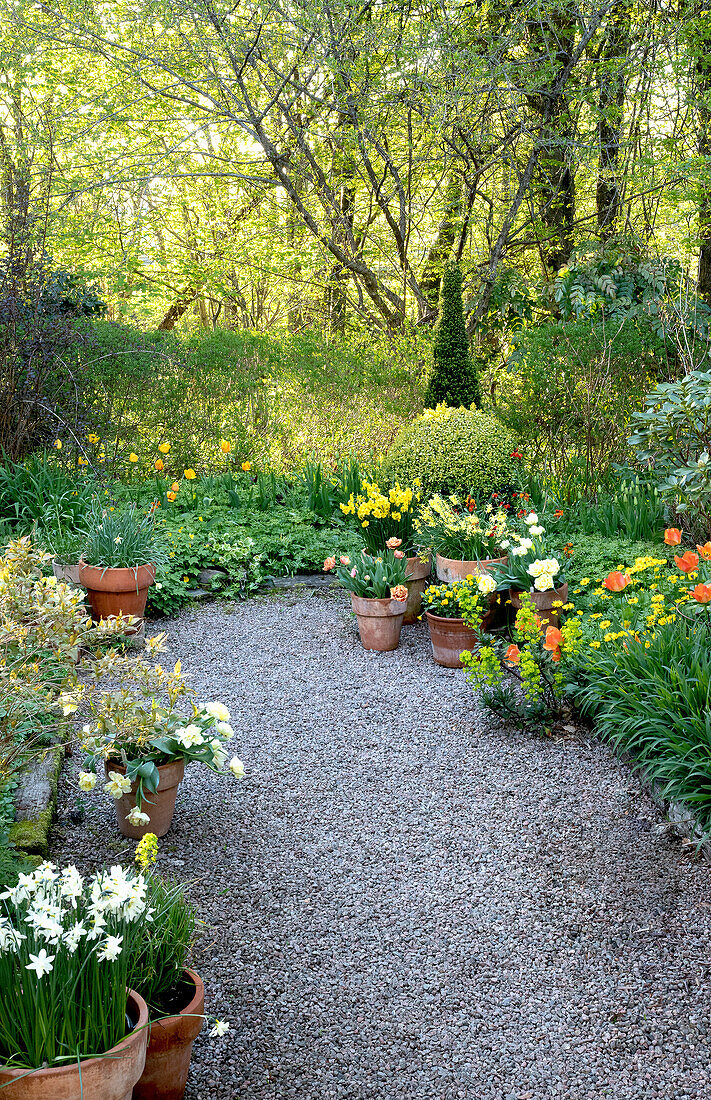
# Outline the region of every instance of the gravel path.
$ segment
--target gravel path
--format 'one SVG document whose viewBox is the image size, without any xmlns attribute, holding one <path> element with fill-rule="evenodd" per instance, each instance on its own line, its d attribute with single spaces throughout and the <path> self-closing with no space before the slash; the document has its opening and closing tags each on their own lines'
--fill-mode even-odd
<svg viewBox="0 0 711 1100">
<path fill-rule="evenodd" d="M 243 783 L 217 782 L 192 768 L 179 795 L 175 826 L 161 845 L 161 867 L 193 882 L 205 925 L 195 960 L 209 987 L 208 1008 L 234 1028 L 222 1041 L 199 1038 L 186 1100 L 393 1100 L 535 1100 L 587 1098 L 697 1100 L 709 1094 L 711 871 L 655 830 L 660 816 L 630 775 L 599 744 L 554 743 L 497 728 L 479 710 L 462 674 L 433 665 L 424 626 L 408 627 L 395 654 L 367 655 L 360 647 L 342 595 L 322 592 L 198 608 L 170 623 L 170 661 L 178 657 L 204 698 L 219 698 L 230 707 L 248 777 Z M 132 853 L 116 839 L 110 808 L 97 798 L 81 828 L 62 819 L 54 834 L 55 858 L 103 860 Z M 65 780 L 65 810 L 75 798 Z"/>
</svg>

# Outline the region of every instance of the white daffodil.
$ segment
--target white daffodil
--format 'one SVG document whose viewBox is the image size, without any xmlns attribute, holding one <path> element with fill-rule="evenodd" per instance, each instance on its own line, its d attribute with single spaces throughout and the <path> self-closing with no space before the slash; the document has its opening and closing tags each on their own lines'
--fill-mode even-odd
<svg viewBox="0 0 711 1100">
<path fill-rule="evenodd" d="M 229 761 L 229 769 L 235 778 L 241 778 L 244 776 L 245 772 L 244 766 L 241 760 L 236 755 Z"/>
<path fill-rule="evenodd" d="M 119 936 L 109 935 L 101 948 L 97 953 L 97 959 L 100 961 L 107 961 L 112 962 L 116 960 L 121 953 L 123 936 Z"/>
<path fill-rule="evenodd" d="M 82 791 L 87 792 L 91 791 L 95 788 L 97 780 L 96 774 L 93 772 L 81 771 L 79 775 L 78 784 L 79 787 Z"/>
<path fill-rule="evenodd" d="M 113 770 L 108 772 L 108 781 L 104 786 L 104 791 L 113 797 L 118 800 L 125 794 L 130 793 L 132 784 L 130 780 L 124 775 Z"/>
<path fill-rule="evenodd" d="M 215 1019 L 214 1025 L 209 1033 L 209 1037 L 223 1037 L 230 1029 L 229 1023 Z"/>
<path fill-rule="evenodd" d="M 63 939 L 66 946 L 67 950 L 70 955 L 75 953 L 78 947 L 80 939 L 85 935 L 85 927 L 83 921 L 77 922 L 64 933 Z"/>
<path fill-rule="evenodd" d="M 60 881 L 60 890 L 62 897 L 67 898 L 73 901 L 80 896 L 83 890 L 83 879 L 77 869 L 74 865 L 69 865 L 63 869 Z"/>
<path fill-rule="evenodd" d="M 224 722 L 230 722 L 230 711 L 221 703 L 216 701 L 205 704 L 204 708 L 205 712 L 219 721 Z"/>
<path fill-rule="evenodd" d="M 25 968 L 36 973 L 38 979 L 52 971 L 53 967 L 53 962 L 56 956 L 47 954 L 46 950 L 43 947 L 36 955 L 30 953 L 29 957 L 31 961 Z"/>
<path fill-rule="evenodd" d="M 134 806 L 126 816 L 126 819 L 132 826 L 137 827 L 149 824 L 150 819 L 149 815 L 142 811 L 138 806 Z"/>
</svg>

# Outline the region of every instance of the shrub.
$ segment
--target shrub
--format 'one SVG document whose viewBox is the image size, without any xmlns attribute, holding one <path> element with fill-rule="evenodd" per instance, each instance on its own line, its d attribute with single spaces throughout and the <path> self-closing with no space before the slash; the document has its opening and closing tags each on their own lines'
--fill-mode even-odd
<svg viewBox="0 0 711 1100">
<path fill-rule="evenodd" d="M 433 350 L 434 370 L 425 395 L 425 407 L 434 408 L 440 403 L 456 407 L 481 406 L 481 393 L 478 375 L 471 358 L 464 317 L 462 293 L 462 274 L 458 264 L 448 264 L 443 273 L 441 296 L 440 317 Z"/>
<path fill-rule="evenodd" d="M 412 484 L 418 477 L 421 481 L 424 495 L 437 493 L 470 493 L 476 500 L 483 501 L 494 492 L 508 486 L 515 478 L 512 454 L 516 447 L 516 438 L 494 415 L 479 410 L 455 409 L 440 405 L 434 410 L 428 410 L 398 433 L 385 460 L 384 468 L 388 475 L 404 484 Z"/>
<path fill-rule="evenodd" d="M 585 577 L 596 579 L 602 578 L 612 570 L 633 565 L 637 558 L 663 558 L 672 559 L 675 548 L 664 546 L 661 542 L 631 541 L 622 537 L 611 538 L 592 534 L 575 535 L 570 545 L 572 553 L 566 568 L 568 579 L 573 582 Z"/>
</svg>

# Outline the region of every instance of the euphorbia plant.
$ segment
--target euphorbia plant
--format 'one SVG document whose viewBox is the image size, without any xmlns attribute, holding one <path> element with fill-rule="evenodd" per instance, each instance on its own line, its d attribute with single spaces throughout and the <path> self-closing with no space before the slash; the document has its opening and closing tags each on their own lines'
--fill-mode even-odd
<svg viewBox="0 0 711 1100">
<path fill-rule="evenodd" d="M 489 574 L 469 575 L 466 579 L 451 584 L 431 585 L 423 592 L 422 603 L 423 610 L 442 618 L 462 619 L 466 625 L 477 631 L 483 618 L 489 608 L 490 598 L 496 587 L 493 579 Z"/>
<path fill-rule="evenodd" d="M 338 566 L 335 557 L 327 558 L 324 563 L 324 571 L 335 570 L 340 583 L 345 589 L 362 598 L 377 599 L 393 598 L 399 600 L 407 600 L 408 591 L 406 586 L 407 572 L 407 563 L 404 552 L 398 549 L 385 548 L 379 555 L 369 554 L 365 549 L 351 559 L 344 555 L 340 555 Z"/>
</svg>

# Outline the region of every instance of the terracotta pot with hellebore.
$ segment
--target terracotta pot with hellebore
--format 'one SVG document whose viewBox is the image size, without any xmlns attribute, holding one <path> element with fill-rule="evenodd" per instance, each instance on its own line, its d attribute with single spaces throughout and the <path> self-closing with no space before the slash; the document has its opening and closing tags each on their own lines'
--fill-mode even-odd
<svg viewBox="0 0 711 1100">
<path fill-rule="evenodd" d="M 205 993 L 203 981 L 194 970 L 184 969 L 184 983 L 181 987 L 183 1005 L 177 1014 L 161 1018 L 150 1024 L 150 1033 L 144 1071 L 133 1092 L 133 1100 L 182 1100 L 185 1092 L 194 1040 L 202 1029 Z"/>
<path fill-rule="evenodd" d="M 159 780 L 157 791 L 153 793 L 144 789 L 142 805 L 142 810 L 149 815 L 149 822 L 142 825 L 132 825 L 127 819 L 129 814 L 136 806 L 136 797 L 137 783 L 133 783 L 130 792 L 115 800 L 118 827 L 123 835 L 133 839 L 141 839 L 148 831 L 160 838 L 167 833 L 173 820 L 178 787 L 184 776 L 185 761 L 181 758 L 158 766 Z M 113 761 L 105 761 L 106 777 L 112 770 L 125 776 L 125 766 Z"/>
</svg>

